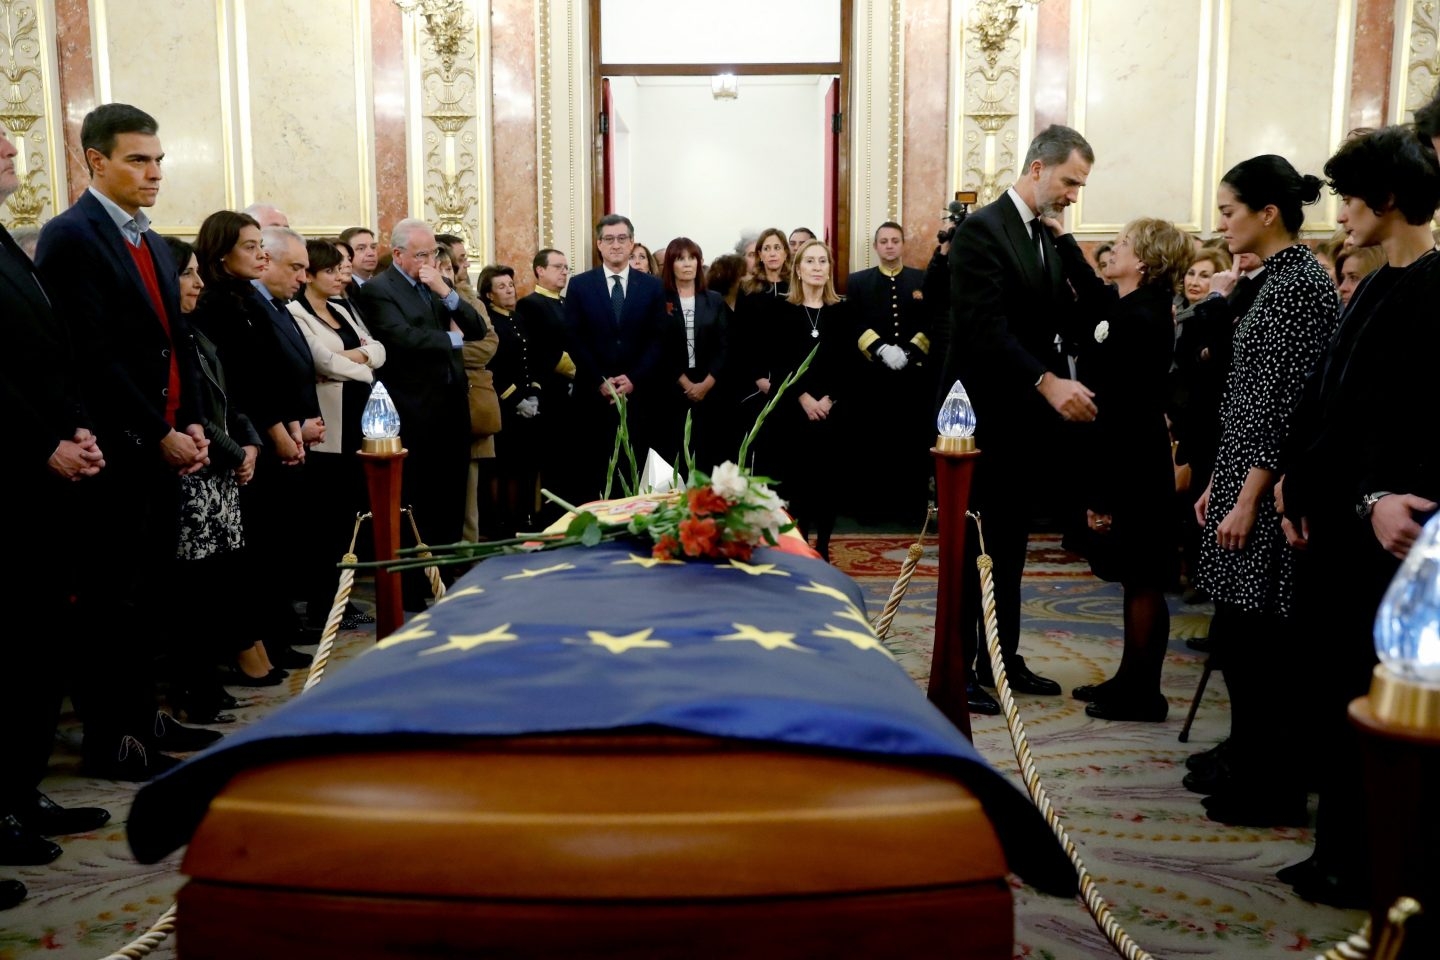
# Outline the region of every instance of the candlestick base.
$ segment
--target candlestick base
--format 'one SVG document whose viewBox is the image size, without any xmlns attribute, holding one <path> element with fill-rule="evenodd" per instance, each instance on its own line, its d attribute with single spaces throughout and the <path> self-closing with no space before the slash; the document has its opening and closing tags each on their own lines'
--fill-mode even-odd
<svg viewBox="0 0 1440 960">
<path fill-rule="evenodd" d="M 954 437 L 939 435 L 935 443 L 934 449 L 937 453 L 949 455 L 974 453 L 976 449 L 976 444 L 973 436 L 965 437 Z"/>
<path fill-rule="evenodd" d="M 1408 730 L 1416 734 L 1440 736 L 1440 686 L 1420 682 L 1396 675 L 1382 665 L 1377 665 L 1374 669 L 1369 697 L 1372 714 L 1383 724 Z"/>
</svg>

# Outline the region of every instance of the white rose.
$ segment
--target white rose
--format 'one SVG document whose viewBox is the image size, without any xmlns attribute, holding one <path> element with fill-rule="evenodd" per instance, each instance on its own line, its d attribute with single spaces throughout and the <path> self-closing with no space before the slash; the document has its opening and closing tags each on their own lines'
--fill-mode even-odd
<svg viewBox="0 0 1440 960">
<path fill-rule="evenodd" d="M 726 461 L 713 469 L 711 476 L 711 484 L 716 493 L 728 500 L 733 502 L 744 498 L 749 488 L 749 481 L 741 472 L 740 468 L 732 462 Z"/>
<path fill-rule="evenodd" d="M 1103 320 L 1095 327 L 1093 335 L 1096 343 L 1102 343 L 1108 338 L 1109 330 L 1109 326 L 1108 321 Z"/>
</svg>

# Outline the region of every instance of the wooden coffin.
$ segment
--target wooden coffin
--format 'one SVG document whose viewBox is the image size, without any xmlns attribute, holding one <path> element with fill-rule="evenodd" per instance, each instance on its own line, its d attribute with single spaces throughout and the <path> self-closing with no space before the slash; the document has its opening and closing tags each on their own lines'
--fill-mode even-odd
<svg viewBox="0 0 1440 960">
<path fill-rule="evenodd" d="M 885 957 L 1010 958 L 1013 938 L 1012 905 L 1000 843 L 970 790 L 942 773 L 869 759 L 691 737 L 606 734 L 592 737 L 461 740 L 453 748 L 341 754 L 286 761 L 243 772 L 216 798 L 189 847 L 182 867 L 190 879 L 179 896 L 177 947 L 182 958 L 308 958 L 560 957 L 793 958 Z"/>
</svg>

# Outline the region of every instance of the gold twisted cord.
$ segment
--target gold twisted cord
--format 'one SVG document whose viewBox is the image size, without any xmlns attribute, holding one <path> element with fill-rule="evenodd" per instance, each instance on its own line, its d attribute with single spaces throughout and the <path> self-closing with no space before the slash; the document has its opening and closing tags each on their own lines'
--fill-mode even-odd
<svg viewBox="0 0 1440 960">
<path fill-rule="evenodd" d="M 334 602 L 328 616 L 303 688 L 302 693 L 320 681 L 331 654 L 353 587 L 355 576 L 354 569 L 341 569 Z M 356 546 L 362 523 L 372 515 L 368 512 L 357 514 L 347 552 L 342 559 L 342 563 L 351 564 L 357 562 Z"/>
<path fill-rule="evenodd" d="M 172 904 L 146 932 L 118 951 L 106 956 L 101 960 L 139 960 L 149 954 L 174 932 L 177 910 L 176 904 Z"/>
<path fill-rule="evenodd" d="M 882 640 L 888 635 L 894 618 L 907 591 L 917 565 L 924 552 L 924 539 L 928 530 L 928 525 L 935 510 L 933 504 L 928 510 L 917 541 L 909 549 L 897 580 L 881 613 L 874 623 L 874 628 L 877 638 Z"/>
<path fill-rule="evenodd" d="M 968 510 L 966 515 L 975 521 L 981 553 L 977 560 L 982 588 L 982 606 L 987 649 L 1002 708 L 1027 791 L 1055 835 L 1075 869 L 1079 879 L 1082 899 L 1095 922 L 1114 948 L 1128 960 L 1155 960 L 1150 954 L 1133 941 L 1116 920 L 1108 902 L 1104 899 L 1083 861 L 1077 848 L 1054 810 L 1048 793 L 1040 780 L 1028 742 L 1028 738 L 1013 698 L 1000 649 L 993 579 L 993 561 L 986 552 L 980 514 Z"/>
<path fill-rule="evenodd" d="M 418 550 L 417 556 L 422 559 L 432 558 L 433 554 L 429 551 L 428 546 L 422 539 L 412 508 L 407 506 L 401 510 L 409 520 Z M 432 565 L 424 568 L 425 573 L 429 580 L 433 597 L 438 600 L 444 596 L 446 589 L 437 566 Z"/>
</svg>

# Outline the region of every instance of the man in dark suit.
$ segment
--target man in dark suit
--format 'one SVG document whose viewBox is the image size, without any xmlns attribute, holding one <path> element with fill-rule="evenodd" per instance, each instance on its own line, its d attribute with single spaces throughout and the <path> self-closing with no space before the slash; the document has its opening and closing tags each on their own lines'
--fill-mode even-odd
<svg viewBox="0 0 1440 960">
<path fill-rule="evenodd" d="M 618 423 L 612 390 L 627 399 L 627 423 L 637 460 L 643 459 L 648 448 L 647 407 L 658 389 L 655 380 L 661 364 L 665 292 L 658 278 L 629 269 L 629 257 L 635 243 L 633 223 L 623 216 L 610 213 L 598 222 L 595 232 L 602 265 L 571 278 L 565 302 L 567 349 L 576 366 L 575 383 L 576 418 L 585 444 L 578 467 L 589 496 L 598 496 L 605 484 L 605 472 Z"/>
<path fill-rule="evenodd" d="M 858 387 L 860 430 L 870 456 L 883 467 L 865 474 L 853 510 L 863 521 L 895 518 L 918 523 L 924 514 L 931 462 L 927 451 L 934 429 L 929 413 L 935 388 L 930 356 L 933 311 L 926 297 L 926 272 L 902 264 L 904 233 L 899 223 L 887 222 L 876 229 L 873 244 L 879 265 L 850 274 L 846 289 L 854 308 L 856 343 L 862 359 Z"/>
<path fill-rule="evenodd" d="M 1060 685 L 1029 670 L 1019 653 L 1020 591 L 1032 511 L 1044 490 L 1047 459 L 1059 443 L 1061 421 L 1090 421 L 1096 414 L 1091 391 L 1068 375 L 1068 364 L 1059 345 L 1075 305 L 1052 240 L 1040 217 L 1059 217 L 1086 183 L 1095 156 L 1087 141 L 1075 130 L 1054 124 L 1039 134 L 1028 149 L 1018 182 L 1003 195 L 968 217 L 956 230 L 950 251 L 952 332 L 940 382 L 943 391 L 960 379 L 971 397 L 977 422 L 976 439 L 982 454 L 976 470 L 971 504 L 983 515 L 986 544 L 992 558 L 1000 642 L 1012 688 L 1020 692 L 1059 695 Z M 967 661 L 979 645 L 980 591 L 973 564 L 966 562 L 965 644 Z M 999 713 L 996 702 L 972 683 L 969 688 L 972 712 Z M 982 652 L 977 669 L 980 684 L 992 685 L 988 660 Z"/>
<path fill-rule="evenodd" d="M 95 830 L 109 820 L 108 812 L 98 809 L 61 809 L 37 791 L 46 773 L 62 699 L 64 659 L 74 655 L 73 562 L 80 534 L 76 485 L 98 475 L 106 464 L 82 403 L 68 332 L 55 315 L 29 259 L 4 228 L 0 226 L 0 309 L 6 318 L 7 343 L 13 362 L 5 365 L 0 381 L 11 420 L 13 461 L 7 475 L 18 508 L 11 513 L 11 541 L 24 547 L 28 559 L 8 572 L 12 595 L 27 600 L 30 621 L 44 624 L 46 637 L 36 644 L 15 635 L 13 652 L 26 651 L 0 674 L 0 784 L 0 865 L 47 864 L 62 852 L 43 835 Z M 14 146 L 0 133 L 0 205 L 18 188 Z M 0 880 L 0 910 L 15 904 L 26 895 L 23 883 Z"/>
<path fill-rule="evenodd" d="M 203 615 L 196 598 L 170 595 L 169 580 L 179 538 L 179 477 L 208 465 L 208 445 L 197 406 L 202 391 L 188 327 L 179 305 L 177 271 L 168 247 L 142 211 L 158 198 L 163 154 L 153 117 L 126 104 L 105 104 L 85 116 L 80 136 L 92 186 L 42 230 L 36 264 L 55 311 L 73 331 L 87 404 L 95 420 L 95 435 L 106 438 L 106 469 L 88 484 L 87 535 L 99 547 L 78 578 L 79 613 L 89 648 L 77 659 L 76 705 L 85 723 L 83 751 L 86 770 L 94 776 L 143 781 L 176 763 L 159 749 L 192 750 L 219 739 L 219 733 L 185 728 L 156 711 L 151 659 L 156 651 L 143 638 L 156 636 L 156 623 Z"/>
<path fill-rule="evenodd" d="M 531 261 L 536 283 L 534 291 L 516 302 L 516 312 L 531 335 L 561 346 L 560 360 L 553 371 L 542 375 L 547 406 L 548 432 L 553 438 L 574 429 L 574 408 L 573 385 L 576 369 L 570 354 L 563 350 L 566 340 L 565 294 L 569 281 L 569 264 L 565 253 L 551 248 L 546 248 L 537 252 Z M 540 454 L 541 475 L 545 486 L 573 504 L 594 494 L 578 484 L 573 451 L 568 443 L 546 443 Z M 546 503 L 541 511 L 553 509 Z"/>
<path fill-rule="evenodd" d="M 341 232 L 339 238 L 351 246 L 353 253 L 351 266 L 352 278 L 346 289 L 346 296 L 353 300 L 362 286 L 371 279 L 377 267 L 379 256 L 379 244 L 374 232 L 367 227 L 349 227 Z"/>
<path fill-rule="evenodd" d="M 461 351 L 462 341 L 483 339 L 489 330 L 480 315 L 449 286 L 435 265 L 437 242 L 433 230 L 421 219 L 405 219 L 396 224 L 391 235 L 393 266 L 370 279 L 358 292 L 357 300 L 371 330 L 387 349 L 387 360 L 379 375 L 395 403 L 409 456 L 405 464 L 402 497 L 413 509 L 422 534 L 431 544 L 459 541 L 463 527 L 470 438 L 468 389 Z M 424 610 L 424 579 L 416 575 L 405 579 L 405 609 Z"/>
</svg>

